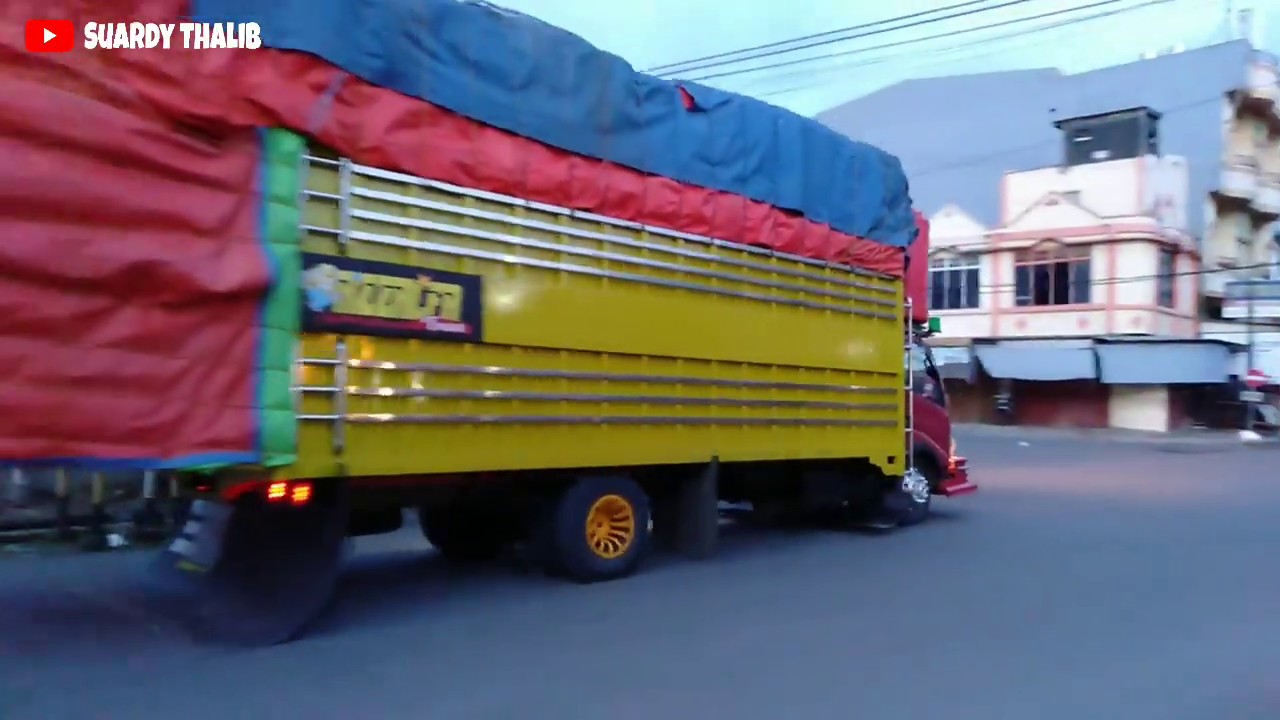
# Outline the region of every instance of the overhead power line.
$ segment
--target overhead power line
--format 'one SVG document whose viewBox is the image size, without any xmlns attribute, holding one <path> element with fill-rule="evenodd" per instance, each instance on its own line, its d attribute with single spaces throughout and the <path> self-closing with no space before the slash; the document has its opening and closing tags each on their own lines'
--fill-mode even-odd
<svg viewBox="0 0 1280 720">
<path fill-rule="evenodd" d="M 1203 267 L 1196 270 L 1117 277 L 1092 280 L 1090 286 L 1122 285 L 1129 283 L 1189 276 L 1203 276 L 1224 273 L 1234 273 L 1245 270 L 1280 268 L 1280 262 L 1258 262 L 1224 267 Z M 963 168 L 980 164 L 1007 154 L 1016 154 L 1050 145 L 1058 145 L 1061 140 L 1055 139 L 1001 150 L 967 159 L 961 162 L 935 167 L 922 172 L 911 172 L 910 177 L 916 178 L 938 172 Z M 1161 110 L 1162 115 L 1167 117 L 1171 114 L 1181 112 L 1211 104 L 1224 102 L 1227 98 L 1223 93 L 1211 96 Z M 979 284 L 979 294 L 992 294 L 1003 290 L 1016 289 L 1016 283 Z M 1271 82 L 1260 87 L 1280 87 L 1280 82 Z"/>
<path fill-rule="evenodd" d="M 1091 286 L 1115 285 L 1171 277 L 1212 275 L 1220 273 L 1232 273 L 1244 270 L 1271 268 L 1280 268 L 1280 262 L 1261 262 L 1225 267 L 1213 267 L 1190 271 L 1109 278 L 1091 281 Z M 1057 139 L 995 151 L 954 163 L 934 167 L 921 172 L 911 172 L 909 177 L 916 178 L 939 172 L 979 165 L 1001 156 L 1015 154 L 1052 145 L 1057 146 L 1061 141 Z M 1177 113 L 1211 104 L 1224 102 L 1226 98 L 1222 93 L 1161 110 L 1164 117 Z M 979 294 L 989 294 L 1003 290 L 1017 288 L 1015 283 L 979 285 Z M 1272 82 L 1261 87 L 1280 87 L 1280 83 Z"/>
<path fill-rule="evenodd" d="M 1119 4 L 1123 0 L 1100 0 L 1093 3 L 966 28 L 914 38 L 899 41 L 869 48 L 860 48 L 771 63 L 762 65 L 685 78 L 690 81 L 699 82 L 803 64 L 835 58 L 854 56 L 879 49 L 904 46 L 917 43 L 1014 25 Z M 1153 0 L 1153 4 L 1168 3 L 1175 0 Z"/>
<path fill-rule="evenodd" d="M 1013 40 L 1087 23 L 1097 20 L 1126 14 L 1179 0 L 1147 0 L 1136 5 L 1093 13 L 1085 16 L 1063 19 L 1033 27 L 981 38 L 929 50 L 924 59 L 930 59 L 960 50 Z M 813 70 L 799 70 L 783 73 L 766 79 L 782 79 L 792 77 L 805 77 L 806 81 L 789 85 L 762 93 L 747 92 L 761 100 L 832 84 L 830 80 L 813 80 L 813 74 L 827 74 L 839 71 L 843 74 L 850 70 L 906 59 L 919 54 L 912 53 L 892 53 L 879 57 L 853 62 L 844 62 Z M 865 48 L 867 52 L 901 47 L 915 41 L 907 40 Z M 1006 50 L 992 50 L 985 53 L 964 55 L 961 59 L 966 60 L 995 54 Z"/>
<path fill-rule="evenodd" d="M 790 52 L 927 24 L 955 17 L 972 15 L 1021 3 L 1010 3 L 972 10 L 952 16 L 936 18 L 859 35 L 843 36 L 849 31 L 880 26 L 977 4 L 969 2 L 873 23 L 816 34 L 660 66 L 650 72 L 700 63 L 707 69 Z M 902 47 L 926 41 L 998 28 L 1116 5 L 1123 0 L 1102 0 L 1092 3 L 988 24 L 981 26 L 867 47 L 691 78 L 700 81 L 782 67 L 788 67 L 825 59 L 858 55 L 873 51 Z M 949 51 L 998 40 L 1017 38 L 1171 3 L 1177 0 L 1148 0 L 1135 5 L 1061 20 L 1036 27 L 1004 34 L 995 38 L 984 38 L 949 47 Z M 1226 267 L 1204 267 L 1194 270 L 1094 279 L 1090 286 L 1118 285 L 1180 277 L 1203 276 L 1257 269 L 1280 269 L 1278 262 L 1262 262 Z M 932 168 L 920 173 L 912 173 L 913 177 L 980 164 L 992 158 L 1042 147 L 1047 143 L 1040 142 L 1033 145 L 1009 148 L 962 161 Z M 1163 110 L 1167 114 L 1224 101 L 1224 96 L 1217 95 Z M 990 294 L 1017 288 L 1015 283 L 979 285 L 980 294 Z M 844 64 L 844 67 L 858 67 L 890 61 L 893 57 L 883 57 L 860 63 Z M 818 38 L 830 38 L 821 42 L 795 47 L 787 47 L 794 43 Z M 783 49 L 744 57 L 737 56 L 774 48 Z M 717 62 L 706 62 L 723 58 L 732 58 Z"/>
<path fill-rule="evenodd" d="M 836 29 L 724 52 L 659 65 L 642 71 L 651 74 L 658 74 L 683 71 L 686 65 L 727 58 L 737 55 L 783 47 L 802 42 L 869 29 L 896 22 L 900 22 L 938 13 L 961 9 L 984 3 L 991 0 L 968 0 L 968 1 L 901 16 Z"/>
<path fill-rule="evenodd" d="M 752 60 L 765 59 L 780 55 L 849 41 L 896 31 L 995 11 L 1042 0 L 1007 0 L 999 4 L 965 10 L 935 17 L 920 19 L 886 28 L 883 27 L 853 34 L 810 41 L 794 45 L 747 54 L 729 60 L 688 63 L 676 70 L 656 73 L 665 78 L 677 73 L 704 71 Z M 897 20 L 881 21 L 886 24 Z M 1109 0 L 1116 3 L 1121 0 Z"/>
<path fill-rule="evenodd" d="M 930 167 L 909 173 L 911 178 L 917 178 L 943 172 L 982 165 L 989 161 L 1003 157 L 1016 155 L 1050 146 L 1058 146 L 1061 142 L 1060 137 L 1049 140 L 1009 147 L 973 156 L 954 162 Z M 1226 94 L 1218 93 L 1211 96 L 1168 107 L 1156 108 L 1164 117 L 1216 103 L 1221 103 L 1227 100 Z M 1271 82 L 1257 87 L 1277 87 L 1277 82 Z"/>
<path fill-rule="evenodd" d="M 1280 267 L 1280 263 L 1274 262 L 1262 262 L 1226 267 L 1205 267 L 1195 270 L 1177 271 L 1169 273 L 1158 273 L 1095 279 L 1090 282 L 1090 287 L 1102 287 L 1114 285 L 1123 285 L 1135 282 L 1145 282 L 1167 278 L 1192 277 L 1238 272 L 1242 270 L 1267 269 Z M 993 294 L 1000 291 L 1016 289 L 1016 283 L 994 283 L 992 284 L 979 284 L 979 294 Z"/>
</svg>

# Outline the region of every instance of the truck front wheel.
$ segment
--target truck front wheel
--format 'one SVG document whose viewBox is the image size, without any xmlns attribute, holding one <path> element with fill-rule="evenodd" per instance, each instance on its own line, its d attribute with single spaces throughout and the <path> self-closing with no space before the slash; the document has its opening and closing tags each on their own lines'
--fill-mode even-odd
<svg viewBox="0 0 1280 720">
<path fill-rule="evenodd" d="M 899 523 L 902 527 L 921 524 L 928 519 L 931 509 L 931 497 L 932 489 L 936 483 L 935 478 L 931 477 L 932 465 L 926 462 L 918 464 L 907 470 L 897 491 L 903 495 L 904 507 L 901 513 Z"/>
<path fill-rule="evenodd" d="M 931 509 L 931 493 L 936 484 L 936 467 L 927 461 L 918 461 L 913 467 L 908 468 L 902 476 L 888 478 L 888 483 L 874 508 L 866 525 L 876 529 L 885 530 L 897 527 L 907 527 L 921 524 L 928 519 Z"/>
<path fill-rule="evenodd" d="M 549 561 L 554 571 L 578 582 L 586 583 L 610 580 L 627 576 L 636 570 L 647 552 L 650 542 L 650 502 L 644 490 L 629 478 L 613 476 L 583 477 L 566 489 L 552 505 L 548 518 Z"/>
</svg>

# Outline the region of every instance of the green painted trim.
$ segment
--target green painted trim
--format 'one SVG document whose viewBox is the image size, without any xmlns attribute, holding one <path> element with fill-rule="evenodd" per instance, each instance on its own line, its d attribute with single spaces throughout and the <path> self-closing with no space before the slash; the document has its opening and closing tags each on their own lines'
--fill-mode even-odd
<svg viewBox="0 0 1280 720">
<path fill-rule="evenodd" d="M 301 261 L 299 232 L 301 216 L 298 200 L 301 190 L 301 162 L 307 145 L 303 137 L 286 130 L 272 128 L 263 133 L 264 205 L 263 239 L 273 270 L 274 280 L 263 307 L 260 344 L 259 437 L 263 466 L 276 467 L 292 464 L 297 458 L 297 421 L 292 386 L 296 349 L 299 338 L 301 310 Z"/>
</svg>

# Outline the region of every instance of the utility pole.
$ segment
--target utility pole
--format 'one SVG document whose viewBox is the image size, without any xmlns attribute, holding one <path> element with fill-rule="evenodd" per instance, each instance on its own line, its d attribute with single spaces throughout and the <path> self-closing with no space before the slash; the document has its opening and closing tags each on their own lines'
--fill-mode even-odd
<svg viewBox="0 0 1280 720">
<path fill-rule="evenodd" d="M 1246 281 L 1247 295 L 1246 363 L 1245 374 L 1251 372 L 1254 367 L 1254 350 L 1255 340 L 1254 335 L 1255 287 L 1252 281 Z M 1255 407 L 1250 400 L 1244 404 L 1245 417 L 1244 422 L 1244 429 L 1251 432 L 1254 428 Z"/>
</svg>

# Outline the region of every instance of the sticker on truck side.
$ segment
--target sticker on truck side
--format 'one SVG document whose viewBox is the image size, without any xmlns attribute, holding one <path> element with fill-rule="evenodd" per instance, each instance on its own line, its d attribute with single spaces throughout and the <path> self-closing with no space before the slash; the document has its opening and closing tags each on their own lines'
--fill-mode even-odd
<svg viewBox="0 0 1280 720">
<path fill-rule="evenodd" d="M 481 277 L 447 271 L 303 252 L 303 330 L 311 332 L 340 333 L 482 342 Z"/>
</svg>

